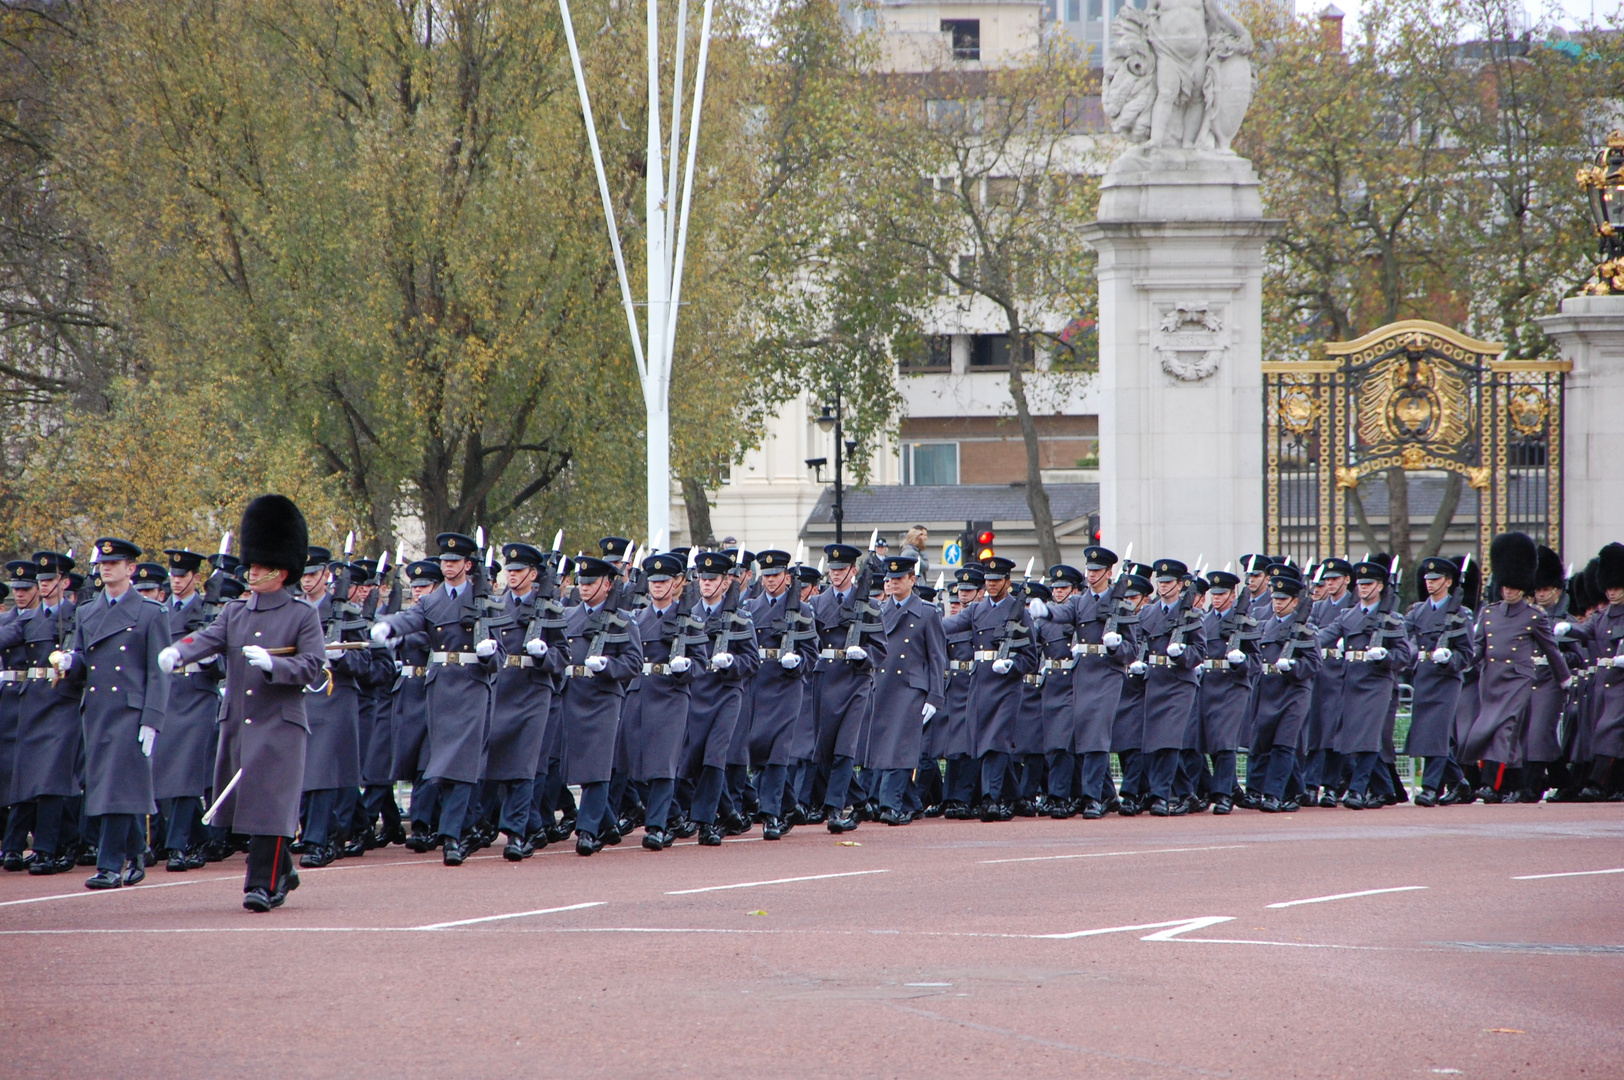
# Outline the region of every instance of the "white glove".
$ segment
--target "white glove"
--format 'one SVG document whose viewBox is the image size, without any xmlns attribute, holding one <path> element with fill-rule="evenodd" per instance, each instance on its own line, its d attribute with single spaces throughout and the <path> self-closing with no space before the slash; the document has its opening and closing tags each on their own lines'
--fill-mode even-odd
<svg viewBox="0 0 1624 1080">
<path fill-rule="evenodd" d="M 678 674 L 687 672 L 690 668 L 692 664 L 691 659 L 685 656 L 681 656 L 670 659 L 669 666 L 672 672 Z"/>
<path fill-rule="evenodd" d="M 483 659 L 492 657 L 497 652 L 498 644 L 494 639 L 488 638 L 477 643 L 475 647 L 475 652 L 477 656 Z"/>
<path fill-rule="evenodd" d="M 730 668 L 733 664 L 734 658 L 732 654 L 724 651 L 715 653 L 711 658 L 711 666 L 713 670 L 725 670 Z"/>
<path fill-rule="evenodd" d="M 271 672 L 273 666 L 271 656 L 265 648 L 255 645 L 249 645 L 242 648 L 242 653 L 247 663 L 267 673 Z"/>
<path fill-rule="evenodd" d="M 1048 618 L 1049 610 L 1045 602 L 1038 598 L 1034 597 L 1027 603 L 1027 611 L 1034 619 L 1043 618 Z"/>
<path fill-rule="evenodd" d="M 538 638 L 529 639 L 525 644 L 525 651 L 531 656 L 537 658 L 542 658 L 548 653 L 548 646 L 544 639 Z"/>
<path fill-rule="evenodd" d="M 71 650 L 53 652 L 49 658 L 49 662 L 60 672 L 65 674 L 71 668 L 73 655 Z"/>
<path fill-rule="evenodd" d="M 851 646 L 845 649 L 845 658 L 849 661 L 862 661 L 867 659 L 867 652 L 862 646 Z"/>
<path fill-rule="evenodd" d="M 382 645 L 388 644 L 393 635 L 390 627 L 387 623 L 379 621 L 371 628 L 370 635 L 373 642 Z"/>
<path fill-rule="evenodd" d="M 152 754 L 158 730 L 146 725 L 140 725 L 138 732 L 138 741 L 141 747 L 143 755 L 150 758 Z"/>
<path fill-rule="evenodd" d="M 394 668 L 397 674 L 403 672 L 405 666 L 403 662 L 399 660 L 394 660 Z"/>
<path fill-rule="evenodd" d="M 1134 675 L 1145 675 L 1148 670 L 1148 665 L 1142 661 L 1136 660 L 1129 664 L 1129 672 Z"/>
<path fill-rule="evenodd" d="M 799 654 L 794 652 L 786 652 L 779 657 L 779 661 L 782 667 L 787 670 L 795 670 L 801 665 L 801 658 Z"/>
<path fill-rule="evenodd" d="M 1105 633 L 1102 638 L 1102 643 L 1105 647 L 1113 649 L 1122 644 L 1123 638 L 1121 634 L 1113 631 Z"/>
<path fill-rule="evenodd" d="M 585 666 L 591 671 L 595 673 L 604 671 L 608 665 L 607 657 L 602 655 L 592 655 L 585 658 Z"/>
<path fill-rule="evenodd" d="M 1370 661 L 1380 661 L 1384 659 L 1388 656 L 1388 652 L 1384 647 L 1376 646 L 1366 650 L 1365 654 L 1365 658 Z"/>
<path fill-rule="evenodd" d="M 1231 665 L 1239 665 L 1244 663 L 1246 658 L 1244 652 L 1238 649 L 1233 649 L 1227 654 L 1226 658 Z"/>
<path fill-rule="evenodd" d="M 325 649 L 325 657 L 330 661 L 342 658 L 343 654 L 343 650 L 333 648 Z"/>
<path fill-rule="evenodd" d="M 997 659 L 992 662 L 992 670 L 997 674 L 1003 675 L 1008 673 L 1013 669 L 1014 663 L 1012 659 L 1008 658 Z"/>
<path fill-rule="evenodd" d="M 1596 666 L 1604 668 L 1610 668 L 1615 665 L 1612 657 L 1603 656 L 1596 659 Z"/>
<path fill-rule="evenodd" d="M 923 707 L 922 716 L 922 724 L 929 722 L 937 712 L 937 707 L 927 702 Z"/>
<path fill-rule="evenodd" d="M 1080 657 L 1086 655 L 1088 651 L 1088 644 L 1079 642 L 1073 644 L 1070 648 L 1071 654 L 1075 657 Z"/>
<path fill-rule="evenodd" d="M 1572 624 L 1567 621 L 1560 621 L 1553 628 L 1554 634 L 1559 637 L 1564 636 L 1572 629 Z"/>
<path fill-rule="evenodd" d="M 1440 647 L 1432 651 L 1431 658 L 1434 663 L 1441 664 L 1449 663 L 1453 655 L 1452 650 L 1446 647 Z"/>
<path fill-rule="evenodd" d="M 1166 651 L 1166 655 L 1171 658 L 1177 658 L 1183 655 L 1187 647 L 1181 643 L 1175 642 L 1168 645 Z"/>
<path fill-rule="evenodd" d="M 180 655 L 177 648 L 170 646 L 161 650 L 158 656 L 158 663 L 161 671 L 166 674 L 171 674 L 180 664 Z"/>
<path fill-rule="evenodd" d="M 1274 662 L 1275 669 L 1282 674 L 1291 671 L 1295 665 L 1295 661 L 1290 658 L 1281 658 Z"/>
</svg>

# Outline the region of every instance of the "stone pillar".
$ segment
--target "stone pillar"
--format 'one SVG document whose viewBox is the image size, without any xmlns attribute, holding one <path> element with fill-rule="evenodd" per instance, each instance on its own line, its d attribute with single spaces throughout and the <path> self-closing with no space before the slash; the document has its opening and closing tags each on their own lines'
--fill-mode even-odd
<svg viewBox="0 0 1624 1080">
<path fill-rule="evenodd" d="M 1205 559 L 1218 567 L 1262 546 L 1262 455 L 1261 288 L 1264 245 L 1275 225 L 1262 217 L 1258 181 L 1249 163 L 1231 152 L 1138 146 L 1112 164 L 1103 181 L 1098 219 L 1085 235 L 1099 253 L 1100 448 L 1102 541 L 1119 553 L 1132 541 L 1136 558 Z"/>
<path fill-rule="evenodd" d="M 1618 476 L 1624 461 L 1624 295 L 1574 296 L 1563 301 L 1560 314 L 1534 320 L 1558 345 L 1562 359 L 1573 363 L 1565 387 L 1563 557 L 1579 568 L 1609 541 L 1624 540 L 1624 486 Z"/>
</svg>

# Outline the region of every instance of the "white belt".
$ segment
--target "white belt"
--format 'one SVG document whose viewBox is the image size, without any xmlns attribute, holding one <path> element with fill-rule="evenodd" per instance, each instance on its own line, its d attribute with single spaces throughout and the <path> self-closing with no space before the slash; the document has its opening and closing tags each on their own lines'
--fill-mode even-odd
<svg viewBox="0 0 1624 1080">
<path fill-rule="evenodd" d="M 1204 667 L 1211 669 L 1225 670 L 1231 667 L 1230 662 L 1225 658 L 1220 660 L 1208 660 L 1204 661 Z"/>
<path fill-rule="evenodd" d="M 1058 660 L 1053 658 L 1049 658 L 1045 660 L 1044 671 L 1055 670 L 1072 670 L 1075 666 L 1075 659 Z"/>
<path fill-rule="evenodd" d="M 1164 655 L 1153 655 L 1148 657 L 1147 661 L 1150 666 L 1171 666 L 1176 658 L 1171 658 Z"/>
<path fill-rule="evenodd" d="M 670 663 L 657 663 L 645 662 L 642 666 L 642 673 L 645 675 L 667 675 L 672 674 Z"/>
<path fill-rule="evenodd" d="M 1357 661 L 1366 661 L 1367 650 L 1352 650 L 1344 653 L 1342 657 L 1346 660 Z"/>
<path fill-rule="evenodd" d="M 1083 644 L 1084 651 L 1083 655 L 1096 656 L 1103 656 L 1108 654 L 1109 650 L 1104 644 Z"/>
<path fill-rule="evenodd" d="M 779 659 L 782 654 L 783 650 L 776 648 L 765 648 L 759 650 L 759 656 L 763 659 Z"/>
<path fill-rule="evenodd" d="M 977 650 L 974 654 L 975 661 L 980 662 L 986 662 L 998 659 L 998 654 L 996 650 Z"/>
<path fill-rule="evenodd" d="M 1320 650 L 1322 658 L 1326 658 L 1343 659 L 1343 654 L 1340 649 L 1326 648 Z"/>
<path fill-rule="evenodd" d="M 1533 664 L 1536 666 L 1549 666 L 1550 662 L 1548 656 L 1540 655 L 1533 658 Z"/>
<path fill-rule="evenodd" d="M 1022 678 L 1026 684 L 1037 686 L 1042 686 L 1045 676 L 1043 673 L 1035 674 L 1024 675 Z"/>
<path fill-rule="evenodd" d="M 407 665 L 402 668 L 400 674 L 407 678 L 419 678 L 424 677 L 429 670 L 427 666 L 417 666 Z"/>
<path fill-rule="evenodd" d="M 23 681 L 25 677 L 23 672 L 18 670 L 5 670 L 0 672 L 0 683 L 15 682 Z"/>
<path fill-rule="evenodd" d="M 475 652 L 431 652 L 429 659 L 431 665 L 466 665 L 479 663 L 481 658 Z"/>
<path fill-rule="evenodd" d="M 595 673 L 584 664 L 582 665 L 571 665 L 565 669 L 564 674 L 566 678 L 586 678 L 591 676 Z"/>
<path fill-rule="evenodd" d="M 973 671 L 975 666 L 974 661 L 958 660 L 950 660 L 948 663 L 948 670 L 953 672 L 966 671 Z"/>
<path fill-rule="evenodd" d="M 201 673 L 203 669 L 201 664 L 195 663 L 189 663 L 178 669 L 178 673 L 183 674 L 194 674 Z"/>
<path fill-rule="evenodd" d="M 53 673 L 53 669 L 49 667 L 28 667 L 25 672 L 25 678 L 31 680 L 49 679 Z"/>
<path fill-rule="evenodd" d="M 527 655 L 521 656 L 506 656 L 504 666 L 516 668 L 534 668 L 534 658 Z"/>
<path fill-rule="evenodd" d="M 831 660 L 838 659 L 843 657 L 843 651 L 831 648 L 825 648 L 820 651 L 819 656 L 822 659 Z"/>
</svg>

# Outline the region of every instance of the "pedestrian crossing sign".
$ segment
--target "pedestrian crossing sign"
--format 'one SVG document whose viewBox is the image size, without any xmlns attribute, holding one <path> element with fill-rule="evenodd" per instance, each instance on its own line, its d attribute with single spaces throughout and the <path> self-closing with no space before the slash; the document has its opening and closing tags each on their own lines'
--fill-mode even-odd
<svg viewBox="0 0 1624 1080">
<path fill-rule="evenodd" d="M 955 541 L 951 541 L 944 544 L 942 554 L 942 565 L 947 568 L 956 568 L 960 566 L 962 561 L 962 552 L 961 545 Z"/>
</svg>

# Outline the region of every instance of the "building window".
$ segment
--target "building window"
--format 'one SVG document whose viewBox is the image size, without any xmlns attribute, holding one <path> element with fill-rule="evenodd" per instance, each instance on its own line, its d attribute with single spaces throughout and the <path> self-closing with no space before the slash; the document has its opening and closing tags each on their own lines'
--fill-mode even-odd
<svg viewBox="0 0 1624 1080">
<path fill-rule="evenodd" d="M 1011 356 L 1011 339 L 1009 335 L 972 335 L 970 365 L 973 370 L 1008 370 Z"/>
<path fill-rule="evenodd" d="M 980 59 L 979 19 L 945 19 L 940 21 L 940 32 L 951 34 L 953 55 L 956 60 L 976 61 Z"/>
<path fill-rule="evenodd" d="M 933 486 L 957 485 L 959 481 L 959 448 L 957 442 L 916 442 L 904 444 L 902 458 L 902 482 L 906 485 Z"/>
<path fill-rule="evenodd" d="M 975 284 L 979 281 L 979 273 L 977 256 L 973 254 L 961 254 L 958 259 L 958 276 L 959 284 L 958 291 L 962 295 L 971 293 Z"/>
<path fill-rule="evenodd" d="M 1081 0 L 1066 0 L 1066 21 L 1075 23 L 1081 20 Z"/>
<path fill-rule="evenodd" d="M 1103 13 L 1103 0 L 1088 0 L 1088 18 L 1090 22 L 1097 22 L 1101 21 Z"/>
<path fill-rule="evenodd" d="M 903 373 L 943 372 L 951 370 L 951 335 L 926 335 L 908 342 L 898 349 L 899 368 Z"/>
</svg>

